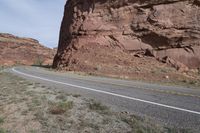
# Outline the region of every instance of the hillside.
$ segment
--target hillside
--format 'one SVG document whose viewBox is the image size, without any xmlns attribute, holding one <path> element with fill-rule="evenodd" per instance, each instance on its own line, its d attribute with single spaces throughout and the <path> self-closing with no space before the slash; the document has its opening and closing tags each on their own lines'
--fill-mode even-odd
<svg viewBox="0 0 200 133">
<path fill-rule="evenodd" d="M 55 51 L 40 44 L 37 40 L 29 38 L 23 38 L 15 36 L 10 34 L 0 33 L 0 65 L 7 65 L 7 66 L 16 64 L 20 64 L 29 65 L 38 64 L 42 63 L 47 65 L 48 64 L 52 64 L 53 59 Z"/>
</svg>

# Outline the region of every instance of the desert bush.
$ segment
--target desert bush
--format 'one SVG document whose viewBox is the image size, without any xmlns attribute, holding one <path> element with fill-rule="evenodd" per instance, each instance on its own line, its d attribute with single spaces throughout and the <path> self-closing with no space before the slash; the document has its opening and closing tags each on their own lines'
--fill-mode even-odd
<svg viewBox="0 0 200 133">
<path fill-rule="evenodd" d="M 101 114 L 109 114 L 109 108 L 107 106 L 103 105 L 102 104 L 98 102 L 93 101 L 89 103 L 89 109 L 95 111 L 96 111 Z"/>
<path fill-rule="evenodd" d="M 5 67 L 0 65 L 0 71 L 4 69 L 4 68 Z"/>
<path fill-rule="evenodd" d="M 69 110 L 73 108 L 73 101 L 65 101 L 67 102 L 62 102 L 54 103 L 49 109 L 50 113 L 53 114 L 62 114 Z"/>
<path fill-rule="evenodd" d="M 6 130 L 5 130 L 1 128 L 0 129 L 0 133 L 7 133 Z"/>
<path fill-rule="evenodd" d="M 1 116 L 0 119 L 0 124 L 4 123 L 4 120 Z"/>
<path fill-rule="evenodd" d="M 19 61 L 15 61 L 15 65 L 22 65 L 21 61 L 17 60 Z"/>
<path fill-rule="evenodd" d="M 35 60 L 33 65 L 42 66 L 44 62 L 44 59 L 40 57 L 37 57 L 36 60 Z"/>
</svg>

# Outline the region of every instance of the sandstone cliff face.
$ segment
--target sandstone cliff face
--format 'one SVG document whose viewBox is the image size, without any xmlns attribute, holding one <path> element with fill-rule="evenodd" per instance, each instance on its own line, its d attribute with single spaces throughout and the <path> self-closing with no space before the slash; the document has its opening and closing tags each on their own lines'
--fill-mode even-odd
<svg viewBox="0 0 200 133">
<path fill-rule="evenodd" d="M 131 59 L 135 53 L 147 54 L 161 60 L 168 58 L 172 59 L 173 61 L 191 68 L 196 68 L 200 67 L 200 0 L 113 0 L 68 0 L 65 7 L 65 11 L 60 32 L 60 38 L 57 55 L 54 60 L 54 67 L 62 68 L 66 68 L 71 70 L 88 68 L 90 63 L 96 62 L 100 65 L 112 62 L 112 63 L 124 65 L 129 64 L 130 66 L 133 61 Z M 108 57 L 111 61 L 106 61 Z"/>
<path fill-rule="evenodd" d="M 54 53 L 53 50 L 48 48 L 41 45 L 37 40 L 29 38 L 23 38 L 17 37 L 13 35 L 9 34 L 0 33 L 0 65 L 11 65 L 18 64 L 31 65 L 39 63 L 50 64 L 52 64 L 53 59 L 55 51 Z"/>
</svg>

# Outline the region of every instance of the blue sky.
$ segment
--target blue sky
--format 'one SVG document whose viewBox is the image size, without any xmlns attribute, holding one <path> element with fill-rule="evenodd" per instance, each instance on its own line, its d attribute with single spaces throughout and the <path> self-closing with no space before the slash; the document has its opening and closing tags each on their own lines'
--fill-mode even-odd
<svg viewBox="0 0 200 133">
<path fill-rule="evenodd" d="M 66 0 L 0 0 L 0 32 L 3 33 L 10 33 L 18 36 L 25 37 L 30 37 L 38 40 L 44 45 L 50 47 L 57 47 L 58 44 L 59 32 L 62 19 L 64 10 L 64 7 Z"/>
</svg>

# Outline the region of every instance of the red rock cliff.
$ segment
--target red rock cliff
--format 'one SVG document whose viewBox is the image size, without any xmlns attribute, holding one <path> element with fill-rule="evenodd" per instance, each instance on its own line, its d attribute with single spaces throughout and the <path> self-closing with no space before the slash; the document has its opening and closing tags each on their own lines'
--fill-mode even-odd
<svg viewBox="0 0 200 133">
<path fill-rule="evenodd" d="M 60 38 L 57 55 L 55 57 L 53 66 L 59 68 L 66 68 L 72 70 L 90 68 L 90 62 L 98 62 L 98 65 L 108 62 L 122 64 L 130 61 L 120 57 L 127 54 L 131 57 L 133 52 L 147 53 L 157 58 L 162 59 L 167 57 L 184 64 L 190 68 L 196 68 L 200 67 L 200 0 L 113 0 L 68 0 L 65 6 L 65 11 L 60 32 Z"/>
</svg>

